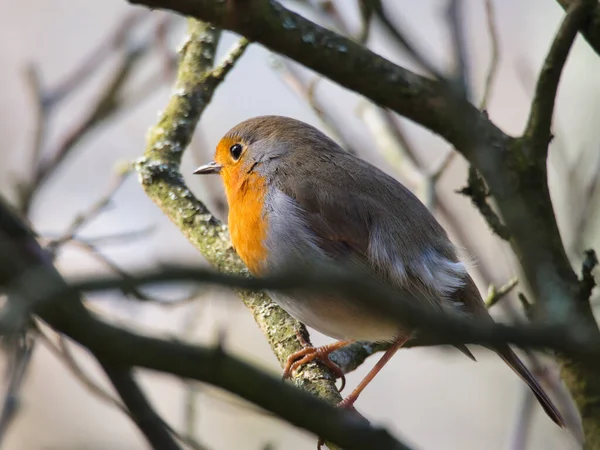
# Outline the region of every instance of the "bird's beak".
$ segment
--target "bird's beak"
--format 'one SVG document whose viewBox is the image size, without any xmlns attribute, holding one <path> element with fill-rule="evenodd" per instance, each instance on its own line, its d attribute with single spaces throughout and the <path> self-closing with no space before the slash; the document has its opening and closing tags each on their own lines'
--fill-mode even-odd
<svg viewBox="0 0 600 450">
<path fill-rule="evenodd" d="M 221 171 L 222 166 L 214 161 L 213 161 L 209 163 L 201 166 L 196 169 L 193 173 L 196 174 L 217 174 Z"/>
</svg>

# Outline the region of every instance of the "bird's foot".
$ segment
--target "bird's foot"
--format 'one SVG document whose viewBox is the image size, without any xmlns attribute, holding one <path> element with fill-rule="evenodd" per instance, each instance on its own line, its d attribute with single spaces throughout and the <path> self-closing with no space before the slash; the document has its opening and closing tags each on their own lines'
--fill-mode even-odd
<svg viewBox="0 0 600 450">
<path fill-rule="evenodd" d="M 283 372 L 283 379 L 290 378 L 295 371 L 301 366 L 317 359 L 327 366 L 331 371 L 335 377 L 341 379 L 341 386 L 339 389 L 339 393 L 344 389 L 346 382 L 344 373 L 338 366 L 329 359 L 329 354 L 338 349 L 348 344 L 348 341 L 341 341 L 321 347 L 314 347 L 298 332 L 298 337 L 304 348 L 294 353 L 289 356 Z"/>
</svg>

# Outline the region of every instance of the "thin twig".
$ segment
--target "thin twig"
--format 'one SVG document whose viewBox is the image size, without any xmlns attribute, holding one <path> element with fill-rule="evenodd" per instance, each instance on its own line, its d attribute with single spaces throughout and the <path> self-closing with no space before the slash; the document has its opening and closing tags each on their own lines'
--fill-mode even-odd
<svg viewBox="0 0 600 450">
<path fill-rule="evenodd" d="M 32 184 L 39 188 L 65 159 L 85 135 L 102 123 L 121 107 L 119 97 L 125 83 L 129 78 L 136 63 L 146 50 L 147 45 L 127 52 L 122 59 L 119 67 L 117 68 L 98 99 L 84 118 L 70 130 L 66 134 L 57 147 L 51 152 L 51 156 L 40 164 Z"/>
<path fill-rule="evenodd" d="M 226 54 L 212 71 L 211 76 L 217 81 L 223 81 L 227 74 L 232 70 L 236 63 L 243 55 L 250 44 L 250 42 L 245 38 L 240 38 L 229 50 Z"/>
<path fill-rule="evenodd" d="M 168 301 L 158 299 L 142 292 L 136 288 L 122 290 L 123 294 L 130 298 L 149 303 L 154 303 L 166 308 L 172 308 L 182 306 L 196 301 L 199 297 L 205 293 L 205 290 L 195 290 L 189 294 L 177 299 Z M 95 246 L 87 242 L 79 240 L 70 240 L 71 243 L 84 250 L 95 259 L 110 269 L 111 271 L 120 276 L 125 280 L 132 276 L 114 261 L 105 255 Z"/>
<path fill-rule="evenodd" d="M 12 336 L 4 336 L 6 347 L 4 350 L 8 355 L 5 379 L 6 387 L 3 395 L 2 408 L 0 412 L 0 446 L 4 439 L 8 429 L 19 411 L 20 405 L 20 390 L 23 384 L 35 345 L 35 339 L 25 333 L 19 333 Z"/>
<path fill-rule="evenodd" d="M 590 19 L 585 22 L 579 30 L 590 46 L 600 56 L 600 5 L 596 1 L 596 6 Z M 569 10 L 567 9 L 579 0 L 557 0 L 564 10 Z"/>
<path fill-rule="evenodd" d="M 150 224 L 146 227 L 136 230 L 125 231 L 112 234 L 97 236 L 98 237 L 80 238 L 77 237 L 72 240 L 82 242 L 96 247 L 110 245 L 118 245 L 122 243 L 129 243 L 137 239 L 142 239 L 148 237 L 157 230 L 155 225 Z"/>
<path fill-rule="evenodd" d="M 465 32 L 463 20 L 463 0 L 448 0 L 448 4 L 446 12 L 447 21 L 449 25 L 454 55 L 454 61 L 456 68 L 455 83 L 458 89 L 458 95 L 468 100 L 471 98 L 470 91 L 470 80 L 467 53 L 467 41 L 465 36 Z"/>
<path fill-rule="evenodd" d="M 437 79 L 441 81 L 447 82 L 446 78 L 443 74 L 428 57 L 425 56 L 425 52 L 418 50 L 415 43 L 403 32 L 401 27 L 396 26 L 387 15 L 384 10 L 381 0 L 376 0 L 374 3 L 374 15 L 380 20 L 384 27 L 408 54 L 412 59 L 424 69 L 431 74 Z"/>
<path fill-rule="evenodd" d="M 40 160 L 42 149 L 48 126 L 48 118 L 49 108 L 44 98 L 44 94 L 41 77 L 37 67 L 33 65 L 29 65 L 26 69 L 25 76 L 29 89 L 34 100 L 35 114 L 35 122 L 32 143 L 29 153 L 31 156 L 31 167 L 35 168 Z"/>
<path fill-rule="evenodd" d="M 139 10 L 134 10 L 125 15 L 108 36 L 98 46 L 88 53 L 82 63 L 58 84 L 48 91 L 45 96 L 47 101 L 53 105 L 58 103 L 65 97 L 74 91 L 86 80 L 91 76 L 96 73 L 101 64 L 111 55 L 117 50 L 124 46 L 128 38 L 139 24 L 145 19 L 150 17 L 149 11 Z"/>
<path fill-rule="evenodd" d="M 511 292 L 517 285 L 519 281 L 517 277 L 514 277 L 505 284 L 498 289 L 493 285 L 489 286 L 487 298 L 485 300 L 486 307 L 489 309 L 497 303 L 503 298 Z"/>
<path fill-rule="evenodd" d="M 548 145 L 552 137 L 551 130 L 555 101 L 561 74 L 571 48 L 579 29 L 590 14 L 597 2 L 593 0 L 580 0 L 575 2 L 568 8 L 567 13 L 555 37 L 541 70 L 537 83 L 529 117 L 524 136 L 529 142 L 532 154 L 536 159 L 545 161 L 548 153 Z"/>
<path fill-rule="evenodd" d="M 177 444 L 169 429 L 165 425 L 164 420 L 158 415 L 133 377 L 132 369 L 104 362 L 100 360 L 103 369 L 126 406 L 130 416 L 144 435 L 151 446 L 156 450 L 180 450 L 181 447 Z"/>
<path fill-rule="evenodd" d="M 500 40 L 498 28 L 496 22 L 496 18 L 494 4 L 494 0 L 485 0 L 486 15 L 486 19 L 490 40 L 490 61 L 484 85 L 484 88 L 482 98 L 479 107 L 483 110 L 487 109 L 489 101 L 492 91 L 494 82 L 498 73 L 500 55 L 499 44 Z"/>
<path fill-rule="evenodd" d="M 48 243 L 47 250 L 55 253 L 59 247 L 70 240 L 74 239 L 79 230 L 85 225 L 96 218 L 110 203 L 117 192 L 129 176 L 132 170 L 131 164 L 125 167 L 121 167 L 119 172 L 110 184 L 107 192 L 103 195 L 84 212 L 76 216 L 72 223 L 68 226 L 66 231 L 58 238 Z"/>
<path fill-rule="evenodd" d="M 526 386 L 521 386 L 518 412 L 515 416 L 514 423 L 507 448 L 507 450 L 526 450 L 528 438 L 530 436 L 531 424 L 533 416 L 535 402 L 535 398 L 530 389 Z"/>
<path fill-rule="evenodd" d="M 323 77 L 317 76 L 313 77 L 308 83 L 304 81 L 297 70 L 291 63 L 273 54 L 271 59 L 273 68 L 280 74 L 281 78 L 285 83 L 294 93 L 307 102 L 310 107 L 322 123 L 325 129 L 340 146 L 351 153 L 356 154 L 356 149 L 345 139 L 341 130 L 333 118 L 319 103 L 315 94 L 316 88 Z"/>
<path fill-rule="evenodd" d="M 472 165 L 469 170 L 468 185 L 457 192 L 470 198 L 472 202 L 480 212 L 494 233 L 504 240 L 509 241 L 511 237 L 509 229 L 502 222 L 490 205 L 487 200 L 490 195 L 481 176 Z"/>
<path fill-rule="evenodd" d="M 592 272 L 598 265 L 598 259 L 594 249 L 589 249 L 585 251 L 585 257 L 581 271 L 582 274 L 580 282 L 580 288 L 579 299 L 584 302 L 588 302 L 591 296 L 593 290 L 596 285 L 596 282 Z"/>
</svg>

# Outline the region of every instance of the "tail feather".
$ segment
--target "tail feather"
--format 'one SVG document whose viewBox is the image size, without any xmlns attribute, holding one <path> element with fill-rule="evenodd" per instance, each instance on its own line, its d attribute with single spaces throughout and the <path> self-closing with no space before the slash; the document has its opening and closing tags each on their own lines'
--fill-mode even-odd
<svg viewBox="0 0 600 450">
<path fill-rule="evenodd" d="M 495 351 L 532 390 L 540 404 L 551 419 L 560 426 L 564 428 L 566 426 L 564 418 L 531 373 L 509 346 L 504 346 L 503 348 L 497 349 Z M 472 278 L 467 276 L 464 287 L 456 292 L 456 299 L 464 304 L 465 311 L 484 320 L 493 321 Z"/>
<path fill-rule="evenodd" d="M 498 351 L 498 355 L 510 366 L 512 370 L 520 376 L 534 393 L 538 401 L 549 417 L 558 425 L 564 428 L 566 425 L 565 421 L 561 414 L 557 408 L 537 381 L 532 374 L 514 352 L 509 347 L 501 351 Z"/>
</svg>

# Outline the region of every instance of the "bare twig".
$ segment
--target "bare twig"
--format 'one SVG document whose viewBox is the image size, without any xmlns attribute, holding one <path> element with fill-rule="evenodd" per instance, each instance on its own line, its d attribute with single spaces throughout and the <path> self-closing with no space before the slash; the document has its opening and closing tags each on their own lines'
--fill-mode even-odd
<svg viewBox="0 0 600 450">
<path fill-rule="evenodd" d="M 521 389 L 518 412 L 515 416 L 514 423 L 508 443 L 507 450 L 527 450 L 527 443 L 531 428 L 531 423 L 533 416 L 535 402 L 535 398 L 530 389 L 526 386 L 522 386 Z"/>
<path fill-rule="evenodd" d="M 176 442 L 169 429 L 165 427 L 165 423 L 161 417 L 156 413 L 137 383 L 133 377 L 132 369 L 100 361 L 105 372 L 126 406 L 130 416 L 144 435 L 151 446 L 156 450 L 180 450 L 180 446 Z"/>
<path fill-rule="evenodd" d="M 293 64 L 280 57 L 273 54 L 271 59 L 273 63 L 273 68 L 280 74 L 281 78 L 290 89 L 299 97 L 305 100 L 324 126 L 325 129 L 340 146 L 350 152 L 356 155 L 356 150 L 344 137 L 342 131 L 333 118 L 319 102 L 315 95 L 317 86 L 322 79 L 320 76 L 314 76 L 309 82 L 305 82 Z"/>
<path fill-rule="evenodd" d="M 585 38 L 590 46 L 594 49 L 597 54 L 600 55 L 600 5 L 596 4 L 596 6 L 591 17 L 583 23 L 579 30 Z M 579 0 L 557 0 L 558 3 L 566 10 Z"/>
<path fill-rule="evenodd" d="M 446 12 L 447 20 L 450 28 L 450 32 L 453 45 L 454 61 L 456 74 L 454 78 L 458 91 L 458 95 L 468 100 L 471 98 L 470 91 L 470 80 L 467 53 L 467 44 L 463 21 L 463 0 L 448 0 L 448 4 Z"/>
<path fill-rule="evenodd" d="M 156 231 L 156 227 L 153 225 L 149 225 L 149 226 L 136 230 L 125 231 L 112 234 L 97 236 L 99 237 L 80 238 L 76 237 L 71 241 L 76 241 L 96 247 L 110 245 L 117 245 L 125 242 L 129 243 L 133 241 L 133 240 L 146 238 Z"/>
<path fill-rule="evenodd" d="M 561 74 L 574 40 L 577 35 L 579 29 L 587 19 L 598 1 L 592 0 L 580 0 L 574 3 L 568 8 L 567 13 L 555 37 L 544 63 L 538 79 L 529 117 L 524 136 L 529 142 L 533 156 L 539 160 L 545 161 L 548 153 L 548 146 L 552 136 L 551 130 L 555 101 Z"/>
<path fill-rule="evenodd" d="M 47 249 L 52 252 L 56 252 L 59 247 L 70 240 L 74 239 L 79 230 L 86 224 L 96 218 L 110 203 L 116 193 L 126 180 L 131 172 L 131 165 L 127 165 L 119 168 L 119 172 L 110 184 L 106 193 L 95 202 L 84 212 L 76 216 L 72 223 L 68 227 L 62 236 L 48 243 Z"/>
<path fill-rule="evenodd" d="M 25 76 L 26 81 L 34 101 L 35 115 L 34 113 L 35 120 L 33 136 L 31 147 L 28 153 L 31 155 L 31 167 L 35 168 L 39 162 L 48 126 L 48 119 L 49 107 L 44 98 L 44 94 L 43 90 L 41 77 L 37 67 L 31 64 L 26 67 Z"/>
<path fill-rule="evenodd" d="M 82 63 L 56 86 L 49 90 L 45 95 L 45 101 L 51 105 L 55 105 L 78 88 L 81 84 L 91 76 L 96 73 L 101 64 L 115 51 L 123 47 L 131 34 L 140 23 L 151 16 L 148 11 L 140 10 L 134 10 L 125 15 L 112 31 L 108 35 L 97 47 L 90 51 Z"/>
<path fill-rule="evenodd" d="M 127 52 L 113 76 L 96 102 L 85 117 L 70 130 L 65 135 L 56 149 L 51 152 L 51 156 L 40 164 L 36 172 L 33 185 L 37 187 L 41 186 L 71 152 L 84 136 L 97 126 L 102 123 L 120 107 L 120 102 L 119 98 L 121 90 L 131 74 L 133 68 L 138 60 L 146 50 L 146 46 Z"/>
<path fill-rule="evenodd" d="M 425 56 L 425 52 L 418 50 L 415 43 L 402 31 L 402 27 L 396 26 L 387 15 L 384 10 L 381 0 L 375 0 L 373 6 L 375 15 L 381 22 L 385 28 L 408 54 L 418 64 L 437 79 L 444 82 L 446 78 L 440 70 L 436 67 L 434 63 Z"/>
<path fill-rule="evenodd" d="M 594 250 L 592 249 L 585 250 L 585 258 L 582 265 L 579 297 L 581 301 L 588 302 L 591 296 L 592 291 L 596 285 L 596 282 L 592 272 L 598 266 L 598 259 Z"/>
<path fill-rule="evenodd" d="M 375 147 L 391 166 L 397 170 L 400 177 L 416 194 L 428 207 L 432 204 L 426 200 L 428 197 L 427 192 L 428 185 L 426 177 L 414 161 L 414 158 L 409 156 L 405 139 L 399 139 L 395 129 L 392 128 L 386 112 L 369 102 L 363 101 L 358 110 L 361 118 L 370 132 L 375 143 Z"/>
<path fill-rule="evenodd" d="M 489 309 L 497 303 L 503 298 L 507 295 L 517 286 L 518 282 L 518 278 L 514 277 L 505 284 L 498 289 L 493 285 L 489 286 L 487 298 L 485 300 L 486 307 Z"/>
<path fill-rule="evenodd" d="M 502 222 L 498 216 L 489 204 L 487 199 L 490 195 L 484 181 L 475 168 L 471 166 L 469 172 L 468 185 L 457 192 L 470 198 L 472 202 L 480 212 L 494 233 L 504 240 L 510 240 L 510 231 Z"/>
<path fill-rule="evenodd" d="M 356 38 L 357 42 L 364 44 L 367 42 L 370 34 L 373 14 L 374 15 L 376 3 L 380 0 L 359 0 L 359 6 L 361 17 L 361 28 Z"/>
<path fill-rule="evenodd" d="M 496 18 L 493 0 L 485 0 L 486 18 L 490 39 L 490 61 L 484 85 L 484 89 L 481 101 L 479 106 L 483 111 L 487 108 L 491 95 L 494 82 L 498 72 L 500 54 L 499 47 L 499 34 L 496 22 Z"/>
<path fill-rule="evenodd" d="M 10 425 L 18 412 L 20 405 L 19 392 L 24 381 L 36 341 L 25 333 L 18 333 L 11 336 L 5 336 L 5 350 L 8 363 L 6 368 L 5 381 L 5 388 L 3 394 L 2 408 L 0 412 L 0 446 L 3 441 Z"/>
</svg>

